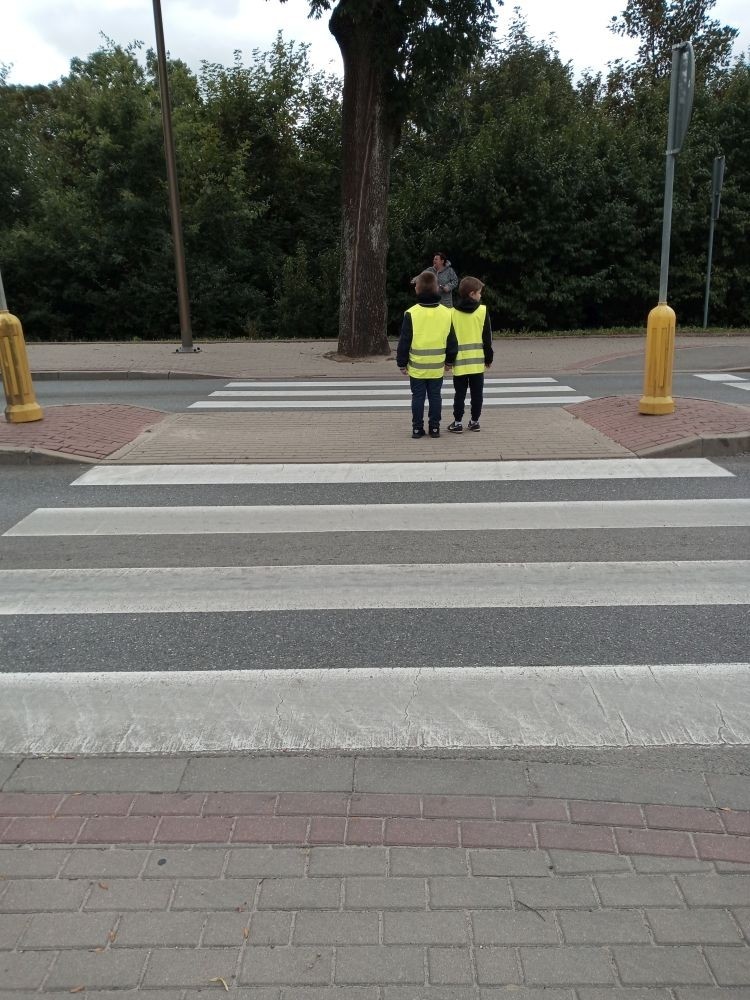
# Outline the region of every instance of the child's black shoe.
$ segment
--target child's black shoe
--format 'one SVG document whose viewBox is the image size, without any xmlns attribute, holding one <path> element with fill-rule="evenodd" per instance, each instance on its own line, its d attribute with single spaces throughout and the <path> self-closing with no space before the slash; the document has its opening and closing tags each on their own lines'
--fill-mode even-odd
<svg viewBox="0 0 750 1000">
<path fill-rule="evenodd" d="M 440 438 L 440 431 L 439 427 L 429 427 L 429 436 L 432 438 Z"/>
<path fill-rule="evenodd" d="M 463 425 L 461 421 L 455 420 L 450 424 L 448 425 L 447 430 L 450 432 L 459 434 L 463 432 Z"/>
<path fill-rule="evenodd" d="M 418 439 L 425 436 L 425 432 L 424 428 L 419 428 L 415 427 L 412 431 L 412 439 Z"/>
<path fill-rule="evenodd" d="M 480 431 L 480 425 L 479 421 L 470 420 L 468 424 L 468 431 Z"/>
</svg>

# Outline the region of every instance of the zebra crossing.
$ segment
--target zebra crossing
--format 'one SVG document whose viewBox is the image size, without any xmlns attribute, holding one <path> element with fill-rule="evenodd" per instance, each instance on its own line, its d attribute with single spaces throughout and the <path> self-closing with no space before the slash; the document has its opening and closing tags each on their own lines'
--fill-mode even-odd
<svg viewBox="0 0 750 1000">
<path fill-rule="evenodd" d="M 750 379 L 730 373 L 725 373 L 714 372 L 710 373 L 694 373 L 694 377 L 698 378 L 702 380 L 725 385 L 730 388 L 748 391 L 750 388 Z"/>
<path fill-rule="evenodd" d="M 539 462 L 94 466 L 69 484 L 56 506 L 32 508 L 0 535 L 0 575 L 0 650 L 14 650 L 14 667 L 0 674 L 0 753 L 72 753 L 487 748 L 502 746 L 606 746 L 750 743 L 750 665 L 747 661 L 750 502 L 734 472 L 705 458 Z"/>
<path fill-rule="evenodd" d="M 208 410 L 252 410 L 357 409 L 378 410 L 409 407 L 410 392 L 408 379 L 401 378 L 396 380 L 331 379 L 306 381 L 256 380 L 230 382 L 222 389 L 211 392 L 209 398 L 190 404 L 189 409 Z M 563 405 L 586 401 L 591 397 L 578 394 L 574 388 L 559 383 L 554 377 L 485 378 L 484 407 Z M 449 403 L 454 399 L 451 380 L 446 378 L 443 385 L 443 401 Z"/>
</svg>

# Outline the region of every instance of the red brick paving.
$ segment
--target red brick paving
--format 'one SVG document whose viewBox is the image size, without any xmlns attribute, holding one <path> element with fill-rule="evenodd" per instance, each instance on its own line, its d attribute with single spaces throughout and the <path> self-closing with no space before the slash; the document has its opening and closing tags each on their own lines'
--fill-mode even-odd
<svg viewBox="0 0 750 1000">
<path fill-rule="evenodd" d="M 656 416 L 638 414 L 639 396 L 618 396 L 598 399 L 567 406 L 566 410 L 629 450 L 637 452 L 698 437 L 719 437 L 737 433 L 750 433 L 750 407 L 689 398 L 675 398 L 676 408 L 675 413 Z"/>
<path fill-rule="evenodd" d="M 203 843 L 240 844 L 438 846 L 473 848 L 535 848 L 688 858 L 750 864 L 750 811 L 594 801 L 486 796 L 316 793 L 200 793 L 137 793 L 63 794 L 0 793 L 0 843 L 9 844 L 186 844 Z"/>
<path fill-rule="evenodd" d="M 144 431 L 164 419 L 165 414 L 159 411 L 125 405 L 103 404 L 99 405 L 68 405 L 44 407 L 44 420 L 22 424 L 11 424 L 0 419 L 0 445 L 10 445 L 24 449 L 42 449 L 94 459 L 104 459 L 133 440 Z"/>
</svg>

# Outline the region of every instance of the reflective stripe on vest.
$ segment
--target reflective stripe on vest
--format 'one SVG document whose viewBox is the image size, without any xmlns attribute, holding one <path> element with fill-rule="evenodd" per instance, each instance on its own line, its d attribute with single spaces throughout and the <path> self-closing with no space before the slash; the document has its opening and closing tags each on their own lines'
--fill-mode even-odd
<svg viewBox="0 0 750 1000">
<path fill-rule="evenodd" d="M 477 309 L 470 313 L 463 312 L 455 308 L 452 311 L 452 320 L 458 343 L 458 354 L 453 370 L 453 375 L 466 375 L 484 372 L 485 368 L 482 335 L 487 309 L 486 305 L 479 305 Z"/>
<path fill-rule="evenodd" d="M 433 307 L 417 304 L 406 311 L 411 315 L 412 327 L 412 339 L 407 370 L 411 377 L 422 379 L 435 379 L 444 377 L 446 346 L 451 327 L 451 310 L 440 304 Z"/>
</svg>

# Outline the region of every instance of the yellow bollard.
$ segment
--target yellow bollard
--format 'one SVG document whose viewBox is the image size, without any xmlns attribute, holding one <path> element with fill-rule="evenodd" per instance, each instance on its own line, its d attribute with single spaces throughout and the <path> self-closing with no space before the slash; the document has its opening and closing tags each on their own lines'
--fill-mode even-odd
<svg viewBox="0 0 750 1000">
<path fill-rule="evenodd" d="M 3 309 L 0 313 L 0 370 L 7 404 L 5 410 L 6 420 L 12 423 L 24 423 L 43 419 L 43 411 L 36 400 L 28 362 L 27 353 L 21 324 L 17 317 Z"/>
<path fill-rule="evenodd" d="M 648 316 L 643 395 L 639 404 L 639 413 L 656 415 L 675 412 L 675 404 L 671 394 L 676 323 L 675 311 L 665 303 L 661 303 L 651 310 Z"/>
</svg>

